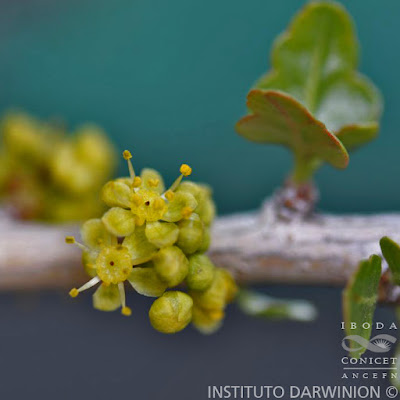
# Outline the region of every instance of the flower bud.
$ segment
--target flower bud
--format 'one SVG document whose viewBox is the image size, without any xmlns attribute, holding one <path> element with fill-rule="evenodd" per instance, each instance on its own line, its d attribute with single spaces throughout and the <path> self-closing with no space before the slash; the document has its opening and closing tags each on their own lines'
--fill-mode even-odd
<svg viewBox="0 0 400 400">
<path fill-rule="evenodd" d="M 203 291 L 207 289 L 211 284 L 213 280 L 215 271 L 215 267 L 207 256 L 203 254 L 196 254 L 189 257 L 189 270 L 188 274 L 186 278 L 186 282 L 190 290 L 198 290 Z"/>
<path fill-rule="evenodd" d="M 203 309 L 195 304 L 194 303 L 192 314 L 193 312 L 192 322 L 195 327 L 199 331 L 204 334 L 212 334 L 221 327 L 224 316 L 224 310 L 209 310 Z"/>
<path fill-rule="evenodd" d="M 160 248 L 173 245 L 177 241 L 179 233 L 179 229 L 176 224 L 172 223 L 155 221 L 156 222 L 148 222 L 145 229 L 145 233 L 147 238 L 149 242 Z"/>
<path fill-rule="evenodd" d="M 193 302 L 190 296 L 180 291 L 170 291 L 165 293 L 153 303 L 149 311 L 150 324 L 157 330 L 163 333 L 175 333 L 185 328 L 190 323 L 192 316 L 192 312 Z"/>
<path fill-rule="evenodd" d="M 106 212 L 101 219 L 107 230 L 112 234 L 118 237 L 123 237 L 132 234 L 135 229 L 135 219 L 133 214 L 128 210 L 118 207 L 113 207 Z"/>
<path fill-rule="evenodd" d="M 201 253 L 205 253 L 208 250 L 211 243 L 211 238 L 210 231 L 208 228 L 204 228 L 203 233 L 203 238 L 202 242 L 200 246 L 197 250 L 197 252 Z"/>
<path fill-rule="evenodd" d="M 154 267 L 158 275 L 169 287 L 173 287 L 177 285 L 182 282 L 185 278 L 188 272 L 189 267 L 189 263 L 186 257 L 179 247 L 173 246 L 161 248 L 159 251 L 153 258 Z"/>
<path fill-rule="evenodd" d="M 192 254 L 198 250 L 202 244 L 203 240 L 203 235 L 204 229 L 203 224 L 200 218 L 197 214 L 193 213 L 190 217 L 179 222 L 179 233 L 178 240 L 176 244 L 182 249 L 185 254 Z"/>
<path fill-rule="evenodd" d="M 214 278 L 210 286 L 207 290 L 201 292 L 199 291 L 192 291 L 191 294 L 196 305 L 206 310 L 223 310 L 227 303 L 232 301 L 237 291 L 237 287 L 231 275 L 225 270 L 218 267 L 215 271 Z"/>
</svg>

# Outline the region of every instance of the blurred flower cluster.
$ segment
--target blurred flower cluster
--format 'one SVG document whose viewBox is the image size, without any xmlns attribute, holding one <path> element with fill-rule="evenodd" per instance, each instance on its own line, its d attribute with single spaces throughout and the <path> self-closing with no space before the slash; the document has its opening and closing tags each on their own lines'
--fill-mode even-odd
<svg viewBox="0 0 400 400">
<path fill-rule="evenodd" d="M 103 131 L 97 126 L 91 124 L 81 125 L 73 134 L 68 135 L 63 126 L 55 121 L 41 121 L 21 112 L 13 112 L 6 115 L 1 122 L 0 171 L 0 198 L 3 206 L 17 218 L 43 220 L 51 222 L 78 221 L 101 215 L 104 207 L 98 196 L 102 186 L 112 175 L 115 165 L 116 157 L 115 150 Z"/>
<path fill-rule="evenodd" d="M 210 333 L 216 330 L 222 323 L 225 307 L 235 296 L 237 287 L 232 277 L 227 271 L 215 267 L 205 253 L 211 243 L 209 230 L 215 214 L 215 208 L 210 188 L 205 185 L 181 180 L 193 172 L 188 165 L 183 164 L 180 169 L 181 174 L 167 190 L 159 173 L 152 169 L 143 169 L 140 176 L 136 175 L 131 160 L 131 153 L 125 150 L 124 157 L 128 163 L 130 177 L 116 179 L 105 184 L 102 191 L 102 200 L 110 207 L 100 219 L 92 219 L 83 224 L 81 234 L 83 243 L 76 242 L 75 237 L 66 237 L 67 243 L 76 243 L 83 251 L 83 265 L 92 279 L 81 287 L 70 291 L 71 296 L 76 297 L 80 292 L 101 283 L 93 296 L 93 304 L 95 308 L 105 311 L 112 311 L 122 307 L 122 314 L 131 316 L 131 309 L 125 305 L 125 280 L 140 294 L 156 298 L 149 311 L 150 322 L 155 329 L 164 333 L 174 333 L 184 329 L 191 321 L 201 332 Z M 168 290 L 181 285 L 188 289 L 187 294 L 181 290 Z"/>
</svg>

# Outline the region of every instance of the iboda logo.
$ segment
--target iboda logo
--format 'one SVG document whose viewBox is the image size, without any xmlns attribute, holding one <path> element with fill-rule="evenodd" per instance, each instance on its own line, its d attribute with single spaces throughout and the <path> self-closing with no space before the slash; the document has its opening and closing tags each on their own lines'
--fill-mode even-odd
<svg viewBox="0 0 400 400">
<path fill-rule="evenodd" d="M 342 346 L 344 350 L 353 352 L 365 349 L 375 353 L 384 353 L 389 351 L 391 347 L 397 340 L 396 338 L 390 335 L 386 334 L 379 334 L 368 341 L 364 338 L 358 335 L 350 335 L 343 338 L 342 342 Z M 345 341 L 358 343 L 359 347 L 349 347 Z"/>
</svg>

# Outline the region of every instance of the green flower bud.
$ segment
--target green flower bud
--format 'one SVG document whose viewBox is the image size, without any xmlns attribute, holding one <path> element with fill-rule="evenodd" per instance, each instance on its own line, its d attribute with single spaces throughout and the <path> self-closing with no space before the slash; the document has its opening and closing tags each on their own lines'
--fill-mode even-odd
<svg viewBox="0 0 400 400">
<path fill-rule="evenodd" d="M 182 249 L 185 254 L 190 254 L 194 253 L 199 249 L 203 242 L 203 235 L 204 229 L 203 224 L 200 218 L 197 214 L 193 213 L 190 217 L 179 222 L 179 233 L 178 240 L 176 244 L 178 246 Z"/>
<path fill-rule="evenodd" d="M 193 313 L 192 322 L 195 327 L 199 331 L 204 334 L 211 334 L 218 330 L 221 327 L 224 316 L 224 310 L 206 310 L 201 308 L 194 304 L 193 309 Z"/>
<path fill-rule="evenodd" d="M 7 153 L 11 154 L 19 159 L 23 158 L 24 162 L 33 163 L 36 165 L 44 163 L 49 155 L 52 139 L 41 131 L 41 125 L 38 120 L 35 119 L 24 113 L 9 113 L 2 122 L 2 133 L 4 146 L 6 149 Z"/>
<path fill-rule="evenodd" d="M 97 309 L 103 311 L 113 311 L 117 309 L 121 306 L 120 296 L 119 293 L 118 286 L 113 284 L 107 285 L 101 284 L 93 295 L 93 306 Z"/>
<path fill-rule="evenodd" d="M 126 184 L 119 180 L 115 180 L 106 183 L 102 189 L 101 197 L 104 203 L 110 207 L 130 208 L 130 202 L 132 194 L 131 188 Z"/>
<path fill-rule="evenodd" d="M 83 224 L 81 230 L 81 236 L 84 243 L 91 248 L 95 249 L 99 249 L 106 245 L 111 245 L 112 237 L 110 233 L 106 229 L 103 223 L 100 219 L 90 219 Z"/>
<path fill-rule="evenodd" d="M 190 323 L 192 316 L 192 312 L 193 302 L 190 296 L 180 291 L 170 291 L 165 293 L 153 303 L 149 311 L 150 324 L 157 330 L 163 333 L 175 333 L 182 330 Z"/>
<path fill-rule="evenodd" d="M 96 171 L 101 177 L 105 177 L 112 172 L 115 162 L 115 158 L 113 149 L 110 145 L 110 143 L 104 131 L 99 127 L 94 124 L 84 124 L 77 129 L 75 133 L 75 152 L 78 159 L 83 160 L 85 164 L 91 167 L 92 171 Z"/>
<path fill-rule="evenodd" d="M 215 270 L 214 278 L 210 286 L 207 290 L 201 292 L 199 291 L 192 291 L 191 294 L 196 305 L 206 310 L 223 310 L 227 303 L 231 302 L 236 294 L 237 290 L 237 287 L 232 277 L 226 270 L 219 268 Z"/>
<path fill-rule="evenodd" d="M 177 241 L 179 233 L 179 229 L 176 224 L 172 223 L 155 221 L 157 222 L 147 222 L 145 230 L 146 236 L 149 241 L 156 246 L 160 248 L 173 245 Z"/>
<path fill-rule="evenodd" d="M 148 267 L 135 267 L 132 271 L 128 278 L 128 280 L 134 289 L 139 293 L 145 296 L 154 297 L 158 297 L 162 295 L 165 291 L 168 285 L 160 279 L 155 270 L 153 266 Z"/>
<path fill-rule="evenodd" d="M 197 250 L 197 252 L 201 253 L 205 253 L 208 250 L 211 243 L 211 239 L 210 230 L 206 228 L 204 228 L 203 233 L 203 240 L 200 246 Z"/>
<path fill-rule="evenodd" d="M 135 229 L 135 218 L 133 214 L 128 210 L 118 207 L 113 207 L 106 212 L 101 219 L 107 230 L 112 234 L 119 237 L 127 236 L 133 233 Z"/>
<path fill-rule="evenodd" d="M 168 287 L 173 287 L 177 285 L 183 281 L 188 273 L 189 263 L 186 257 L 179 247 L 173 246 L 161 248 L 153 259 L 154 267 L 157 273 L 162 280 L 167 283 Z"/>
<path fill-rule="evenodd" d="M 188 274 L 186 278 L 186 282 L 190 290 L 198 290 L 203 291 L 210 287 L 213 280 L 215 271 L 215 267 L 208 257 L 203 254 L 196 254 L 189 257 L 189 270 Z"/>
<path fill-rule="evenodd" d="M 193 182 L 187 181 L 182 183 L 177 190 L 177 192 L 184 192 L 192 194 L 195 198 L 198 204 L 198 205 L 195 211 L 200 217 L 205 225 L 210 225 L 213 220 L 215 216 L 215 205 L 212 199 L 212 190 L 208 185 L 195 183 Z"/>
<path fill-rule="evenodd" d="M 132 265 L 138 265 L 148 261 L 156 254 L 157 248 L 154 244 L 150 243 L 147 238 L 145 232 L 145 226 L 136 226 L 135 230 L 132 234 L 128 236 L 123 240 L 122 245 L 128 248 L 132 258 Z"/>
<path fill-rule="evenodd" d="M 195 198 L 192 194 L 184 192 L 178 192 L 173 194 L 172 198 L 168 202 L 168 207 L 167 212 L 163 215 L 162 219 L 168 222 L 176 222 L 181 220 L 186 215 L 187 211 L 193 212 L 197 206 L 197 202 Z"/>
<path fill-rule="evenodd" d="M 156 170 L 148 168 L 144 168 L 141 172 L 141 186 L 142 188 L 154 191 L 160 194 L 164 192 L 165 188 L 164 184 L 163 179 L 159 173 Z"/>
</svg>

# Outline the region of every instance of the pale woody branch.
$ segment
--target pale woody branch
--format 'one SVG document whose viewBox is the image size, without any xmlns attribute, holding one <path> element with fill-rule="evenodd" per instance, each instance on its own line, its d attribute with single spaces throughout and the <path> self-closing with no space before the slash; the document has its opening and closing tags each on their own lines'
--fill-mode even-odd
<svg viewBox="0 0 400 400">
<path fill-rule="evenodd" d="M 374 254 L 380 254 L 379 239 L 386 234 L 396 240 L 400 240 L 400 214 L 352 215 L 337 215 L 321 214 L 304 220 L 300 219 L 287 222 L 277 219 L 271 202 L 266 202 L 261 211 L 235 214 L 218 218 L 213 227 L 213 238 L 210 256 L 217 265 L 229 269 L 241 282 L 252 283 L 269 283 L 335 285 L 344 285 L 360 260 Z M 0 221 L 0 290 L 37 289 L 74 286 L 85 279 L 80 260 L 81 254 L 79 250 L 65 244 L 64 237 L 68 235 L 77 235 L 78 227 L 69 225 L 59 226 L 15 222 L 2 215 Z M 387 300 L 397 300 L 397 294 L 390 285 L 385 284 Z"/>
</svg>

